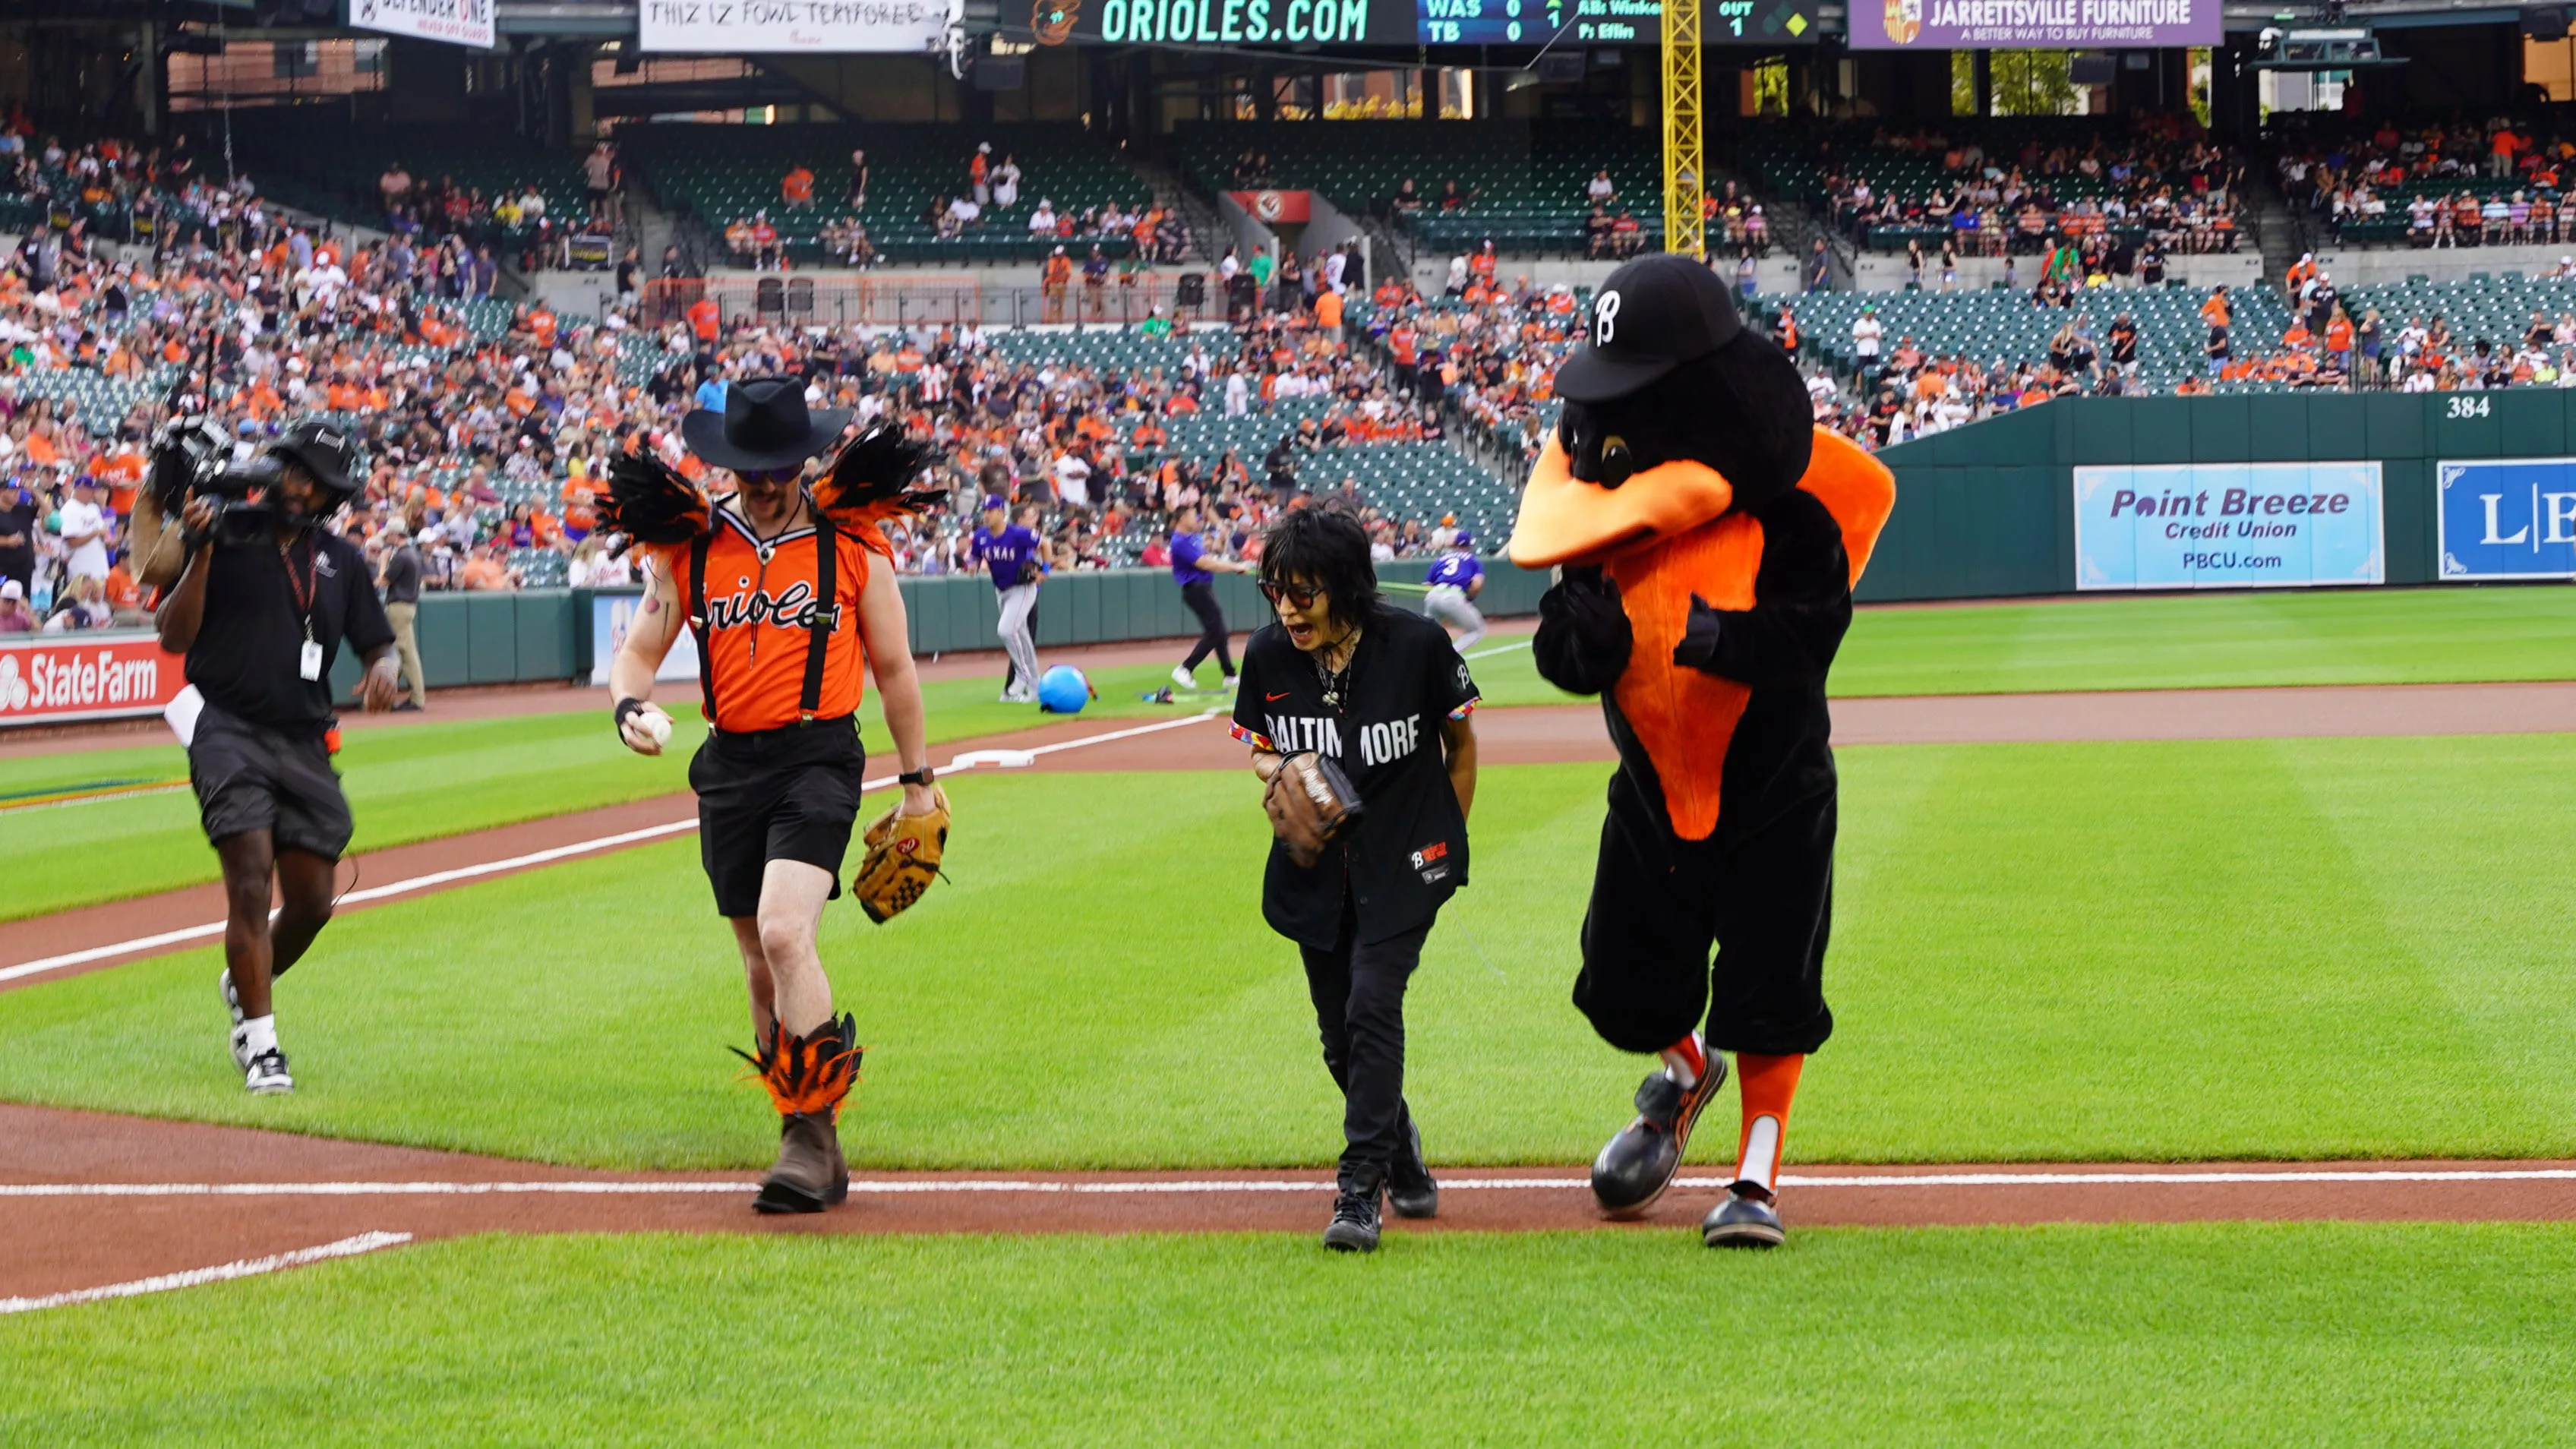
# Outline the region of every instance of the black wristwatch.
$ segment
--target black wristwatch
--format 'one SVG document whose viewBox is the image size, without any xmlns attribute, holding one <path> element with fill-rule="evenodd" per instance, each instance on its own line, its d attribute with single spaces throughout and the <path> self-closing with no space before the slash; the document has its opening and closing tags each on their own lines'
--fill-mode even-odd
<svg viewBox="0 0 2576 1449">
<path fill-rule="evenodd" d="M 902 772 L 896 777 L 898 784 L 906 786 L 931 786 L 935 777 L 935 771 L 927 765 L 918 770 Z"/>
</svg>

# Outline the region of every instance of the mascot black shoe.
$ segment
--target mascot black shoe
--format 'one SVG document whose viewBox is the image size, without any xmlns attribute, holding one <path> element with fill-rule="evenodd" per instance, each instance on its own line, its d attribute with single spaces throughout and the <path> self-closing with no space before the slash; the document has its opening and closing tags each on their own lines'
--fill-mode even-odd
<svg viewBox="0 0 2576 1449">
<path fill-rule="evenodd" d="M 1534 650 L 1541 675 L 1570 692 L 1599 695 L 1620 762 L 1610 786 L 1573 1001 L 1612 1046 L 1664 1059 L 1638 1093 L 1638 1114 L 1595 1162 L 1594 1188 L 1605 1212 L 1631 1217 L 1652 1203 L 1677 1174 L 1692 1121 L 1727 1073 L 1718 1053 L 1733 1052 L 1744 1117 L 1732 1200 L 1749 1201 L 1771 1217 L 1785 1127 L 1802 1064 L 1832 1031 L 1820 977 L 1829 932 L 1837 792 L 1824 687 L 1851 613 L 1852 591 L 1895 501 L 1892 474 L 1853 442 L 1813 426 L 1810 402 L 1792 360 L 1740 318 L 1721 280 L 1692 258 L 1661 254 L 1622 265 L 1593 299 L 1588 337 L 1556 377 L 1565 413 L 1526 486 L 1509 552 L 1516 564 L 1562 570 L 1543 600 Z M 1711 1242 L 1762 1238 L 1728 1224 Z"/>
</svg>

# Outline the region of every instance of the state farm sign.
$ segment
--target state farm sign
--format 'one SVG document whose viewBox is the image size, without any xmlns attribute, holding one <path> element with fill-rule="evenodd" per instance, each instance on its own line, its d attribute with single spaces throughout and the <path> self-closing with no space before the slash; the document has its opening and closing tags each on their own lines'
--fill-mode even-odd
<svg viewBox="0 0 2576 1449">
<path fill-rule="evenodd" d="M 184 686 L 184 658 L 164 652 L 151 634 L 72 634 L 0 640 L 0 727 L 158 714 Z"/>
</svg>

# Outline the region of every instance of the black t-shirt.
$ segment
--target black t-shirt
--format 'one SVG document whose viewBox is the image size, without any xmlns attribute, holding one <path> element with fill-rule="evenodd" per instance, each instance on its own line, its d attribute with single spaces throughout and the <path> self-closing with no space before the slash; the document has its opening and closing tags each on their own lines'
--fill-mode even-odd
<svg viewBox="0 0 2576 1449">
<path fill-rule="evenodd" d="M 1369 621 L 1353 654 L 1341 709 L 1327 709 L 1314 657 L 1299 650 L 1275 621 L 1256 632 L 1247 644 L 1233 721 L 1234 737 L 1257 748 L 1288 753 L 1313 751 L 1339 761 L 1366 807 L 1356 826 L 1313 869 L 1299 869 L 1276 841 L 1264 873 L 1264 918 L 1282 936 L 1324 949 L 1334 945 L 1347 891 L 1356 909 L 1359 943 L 1380 941 L 1424 923 L 1468 877 L 1466 824 L 1447 774 L 1441 727 L 1473 710 L 1479 696 L 1469 671 L 1441 626 L 1418 614 L 1383 608 Z"/>
<path fill-rule="evenodd" d="M 423 575 L 423 560 L 417 548 L 407 542 L 387 557 L 383 572 L 384 602 L 389 604 L 418 603 Z"/>
<path fill-rule="evenodd" d="M 0 505 L 0 536 L 15 535 L 19 541 L 14 544 L 0 544 L 0 574 L 26 582 L 32 573 L 39 513 L 33 500 L 23 495 L 17 504 Z"/>
<path fill-rule="evenodd" d="M 195 645 L 186 655 L 186 677 L 213 706 L 239 719 L 295 733 L 318 735 L 333 718 L 329 673 L 343 639 L 361 653 L 389 645 L 394 638 L 359 548 L 345 540 L 313 527 L 297 535 L 282 554 L 271 533 L 244 544 L 217 543 L 212 551 L 204 614 Z M 307 681 L 298 672 L 309 614 L 312 639 L 323 647 L 320 677 Z"/>
</svg>

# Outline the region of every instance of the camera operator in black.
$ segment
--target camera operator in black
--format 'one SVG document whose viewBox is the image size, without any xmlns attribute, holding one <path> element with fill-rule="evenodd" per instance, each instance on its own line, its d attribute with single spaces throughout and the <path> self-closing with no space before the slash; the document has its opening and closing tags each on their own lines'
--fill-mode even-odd
<svg viewBox="0 0 2576 1449">
<path fill-rule="evenodd" d="M 1264 878 L 1263 911 L 1271 927 L 1300 946 L 1329 1072 L 1346 1097 L 1345 1148 L 1339 1163 L 1339 1197 L 1323 1242 L 1341 1252 L 1375 1249 L 1382 1193 L 1402 1217 L 1434 1216 L 1438 1194 L 1403 1094 L 1404 994 L 1438 910 L 1468 878 L 1467 816 L 1476 786 L 1476 750 L 1469 715 L 1479 700 L 1472 678 L 1440 626 L 1418 614 L 1382 607 L 1365 533 L 1355 518 L 1333 508 L 1293 509 L 1265 533 L 1260 586 L 1278 616 L 1248 641 L 1231 732 L 1252 747 L 1254 769 L 1267 781 L 1289 755 L 1311 751 L 1339 763 L 1362 806 L 1312 868 L 1299 868 L 1283 843 L 1274 841 Z"/>
<path fill-rule="evenodd" d="M 186 656 L 185 677 L 205 698 L 189 746 L 190 772 L 205 832 L 219 857 L 229 908 L 221 991 L 233 1018 L 232 1047 L 248 1091 L 264 1094 L 292 1091 L 286 1057 L 277 1044 L 270 984 L 307 951 L 332 912 L 334 868 L 352 833 L 351 815 L 330 758 L 335 722 L 327 679 L 344 638 L 367 663 L 359 692 L 368 711 L 389 709 L 397 696 L 394 638 L 360 549 L 321 527 L 353 494 L 353 441 L 339 428 L 299 421 L 246 466 L 201 465 L 180 514 L 186 562 L 155 611 L 161 647 Z M 273 876 L 282 904 L 272 925 L 269 908 Z"/>
</svg>

